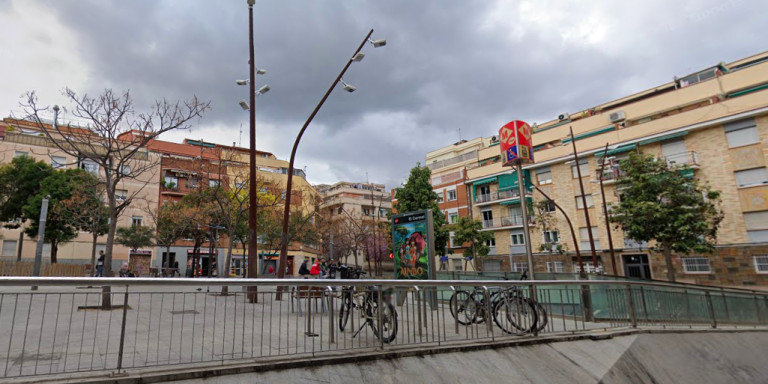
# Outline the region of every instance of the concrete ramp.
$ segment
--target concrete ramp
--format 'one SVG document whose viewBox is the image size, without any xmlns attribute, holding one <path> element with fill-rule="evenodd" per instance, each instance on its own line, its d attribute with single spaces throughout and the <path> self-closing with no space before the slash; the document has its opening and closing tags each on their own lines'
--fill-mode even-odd
<svg viewBox="0 0 768 384">
<path fill-rule="evenodd" d="M 768 332 L 694 332 L 690 333 L 643 333 L 597 340 L 587 339 L 520 346 L 383 359 L 364 362 L 313 366 L 275 371 L 258 372 L 179 381 L 188 384 L 265 383 L 468 383 L 671 383 L 768 383 Z"/>
</svg>

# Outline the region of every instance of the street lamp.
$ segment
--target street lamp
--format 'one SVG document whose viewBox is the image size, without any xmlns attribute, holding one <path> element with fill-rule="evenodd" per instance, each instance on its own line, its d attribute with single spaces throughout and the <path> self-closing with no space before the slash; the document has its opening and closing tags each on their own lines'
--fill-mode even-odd
<svg viewBox="0 0 768 384">
<path fill-rule="evenodd" d="M 341 81 L 343 76 L 353 61 L 359 61 L 363 59 L 359 54 L 363 47 L 368 42 L 378 48 L 386 45 L 386 39 L 372 40 L 370 38 L 374 30 L 371 29 L 357 49 L 349 59 L 336 79 L 332 82 L 330 86 L 302 127 L 297 136 L 292 149 L 289 165 L 287 179 L 285 203 L 283 217 L 283 225 L 281 237 L 281 246 L 278 269 L 278 278 L 284 278 L 287 261 L 288 229 L 292 191 L 292 181 L 294 169 L 295 156 L 301 138 L 304 132 L 337 84 L 341 82 L 347 92 L 353 92 L 356 88 Z"/>
<path fill-rule="evenodd" d="M 256 91 L 256 96 L 259 96 L 264 94 L 268 92 L 271 88 L 269 85 L 265 85 L 260 88 L 260 89 Z M 239 104 L 243 110 L 247 110 L 251 109 L 249 104 L 246 100 L 243 99 L 239 101 Z M 243 85 L 245 84 L 241 84 L 239 85 Z"/>
</svg>

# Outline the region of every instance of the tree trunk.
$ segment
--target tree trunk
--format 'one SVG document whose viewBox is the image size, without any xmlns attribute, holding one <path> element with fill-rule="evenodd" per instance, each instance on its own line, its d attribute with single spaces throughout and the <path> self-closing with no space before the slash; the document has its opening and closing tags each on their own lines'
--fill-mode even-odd
<svg viewBox="0 0 768 384">
<path fill-rule="evenodd" d="M 90 260 L 91 266 L 90 277 L 94 277 L 95 273 L 96 263 L 96 252 L 98 237 L 98 232 L 96 232 L 92 234 L 92 250 Z"/>
<path fill-rule="evenodd" d="M 105 254 L 104 271 L 106 277 L 111 277 L 112 271 L 112 266 L 114 241 L 117 224 L 117 218 L 112 207 L 110 207 L 110 214 L 106 246 Z M 102 309 L 107 310 L 111 309 L 111 286 L 102 286 Z M 114 205 L 113 203 L 109 205 Z"/>
<path fill-rule="evenodd" d="M 675 274 L 674 265 L 672 261 L 671 250 L 669 246 L 663 245 L 662 253 L 663 253 L 667 269 L 667 277 L 669 282 L 675 282 Z"/>
<path fill-rule="evenodd" d="M 224 273 L 219 276 L 225 278 L 229 278 L 229 271 L 231 264 L 231 259 L 233 246 L 233 242 L 230 237 L 229 241 L 226 258 L 224 267 L 223 265 L 221 269 L 224 269 Z M 222 288 L 221 295 L 224 296 L 228 295 L 228 286 L 224 285 Z"/>
<path fill-rule="evenodd" d="M 245 260 L 247 260 L 247 243 L 244 242 L 242 243 L 243 247 L 243 254 L 244 258 L 243 259 L 243 263 L 245 263 Z M 244 264 L 242 270 L 244 271 L 242 272 L 243 278 L 247 278 L 247 267 L 246 269 Z"/>
<path fill-rule="evenodd" d="M 56 264 L 57 262 L 57 255 L 58 243 L 55 239 L 51 239 L 51 264 Z"/>
<path fill-rule="evenodd" d="M 475 272 L 478 272 L 478 263 L 476 251 L 476 250 L 473 244 L 472 248 L 472 252 L 474 265 Z"/>
</svg>

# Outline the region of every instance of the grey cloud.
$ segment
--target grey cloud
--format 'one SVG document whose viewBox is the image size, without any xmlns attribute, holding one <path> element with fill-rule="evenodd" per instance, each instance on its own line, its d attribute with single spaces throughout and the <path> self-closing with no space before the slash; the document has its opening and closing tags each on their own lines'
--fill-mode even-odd
<svg viewBox="0 0 768 384">
<path fill-rule="evenodd" d="M 566 42 L 558 31 L 589 17 L 590 8 L 575 2 L 543 2 L 552 13 L 563 12 L 570 17 L 559 23 L 536 24 L 518 3 L 496 16 L 502 24 L 488 25 L 489 12 L 499 12 L 492 1 L 380 1 L 259 1 L 254 8 L 256 63 L 269 71 L 257 81 L 271 84 L 272 91 L 257 101 L 258 124 L 276 128 L 260 130 L 276 147 L 265 149 L 287 159 L 295 134 L 371 26 L 377 37 L 386 37 L 389 45 L 380 49 L 366 46 L 366 59 L 352 66 L 344 79 L 359 88 L 354 94 L 335 90 L 308 130 L 300 148 L 296 165 L 307 166 L 311 181 L 360 180 L 368 170 L 370 179 L 395 187 L 417 161 L 423 161 L 426 152 L 457 141 L 459 128 L 464 138 L 490 135 L 513 117 L 537 122 L 550 119 L 562 112 L 572 112 L 636 92 L 723 60 L 731 60 L 764 50 L 766 4 L 745 1 L 603 2 L 599 8 L 604 16 L 593 24 L 610 28 L 603 41 L 590 45 L 577 37 Z M 240 123 L 247 126 L 247 116 L 236 103 L 247 96 L 247 89 L 235 85 L 233 80 L 247 76 L 247 9 L 245 1 L 57 1 L 49 3 L 61 20 L 79 35 L 81 54 L 90 65 L 90 92 L 107 86 L 132 90 L 140 105 L 159 97 L 186 98 L 194 94 L 212 101 L 213 110 L 201 123 L 202 127 L 232 127 L 207 140 L 229 143 L 238 139 Z M 510 35 L 516 25 L 519 36 Z"/>
</svg>

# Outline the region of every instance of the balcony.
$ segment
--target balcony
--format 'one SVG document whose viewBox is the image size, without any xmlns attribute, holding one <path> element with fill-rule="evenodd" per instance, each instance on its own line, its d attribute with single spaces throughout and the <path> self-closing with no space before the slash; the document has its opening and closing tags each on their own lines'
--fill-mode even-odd
<svg viewBox="0 0 768 384">
<path fill-rule="evenodd" d="M 670 168 L 676 168 L 680 167 L 687 166 L 694 169 L 698 169 L 699 165 L 697 153 L 694 151 L 689 151 L 680 153 L 666 156 L 664 158 Z"/>
<path fill-rule="evenodd" d="M 618 178 L 619 178 L 625 174 L 624 170 L 620 166 L 620 162 L 614 158 L 607 162 L 602 170 L 602 179 L 604 184 L 611 184 L 616 182 Z M 600 181 L 601 175 L 601 171 L 598 167 L 595 172 L 595 179 Z"/>
<path fill-rule="evenodd" d="M 490 219 L 485 219 L 481 220 L 483 229 L 494 229 L 514 227 L 523 226 L 523 216 L 512 216 L 510 217 L 506 217 Z M 532 218 L 529 218 L 529 224 L 533 226 L 533 222 Z"/>
<path fill-rule="evenodd" d="M 478 205 L 507 199 L 518 198 L 520 197 L 519 190 L 517 189 L 511 189 L 509 190 L 499 191 L 486 194 L 479 194 L 475 196 L 474 201 Z"/>
<path fill-rule="evenodd" d="M 472 160 L 477 160 L 477 151 L 472 151 L 467 153 L 444 160 L 439 161 L 435 161 L 427 165 L 430 170 L 434 170 L 465 161 Z"/>
</svg>

